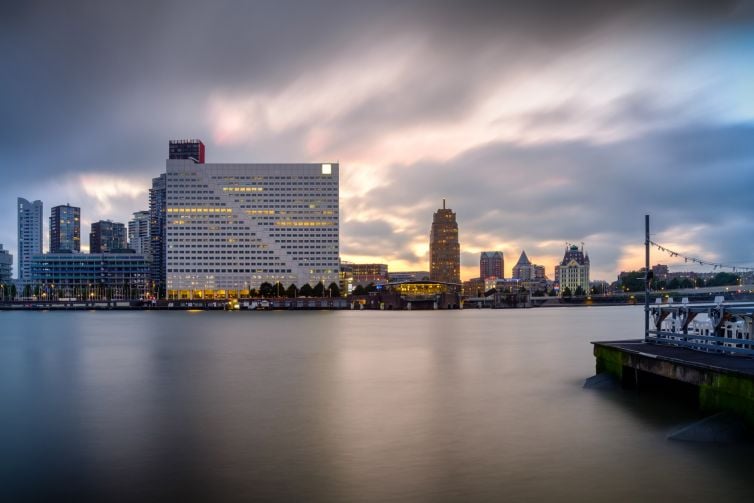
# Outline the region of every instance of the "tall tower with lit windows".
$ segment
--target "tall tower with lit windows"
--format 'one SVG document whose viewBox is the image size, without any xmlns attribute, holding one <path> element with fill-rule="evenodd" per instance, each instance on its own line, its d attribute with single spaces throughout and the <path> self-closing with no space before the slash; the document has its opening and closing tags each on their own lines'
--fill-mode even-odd
<svg viewBox="0 0 754 503">
<path fill-rule="evenodd" d="M 458 226 L 455 213 L 450 209 L 446 209 L 443 198 L 443 207 L 434 213 L 430 234 L 430 280 L 451 283 L 460 283 L 460 246 L 458 238 Z"/>
</svg>

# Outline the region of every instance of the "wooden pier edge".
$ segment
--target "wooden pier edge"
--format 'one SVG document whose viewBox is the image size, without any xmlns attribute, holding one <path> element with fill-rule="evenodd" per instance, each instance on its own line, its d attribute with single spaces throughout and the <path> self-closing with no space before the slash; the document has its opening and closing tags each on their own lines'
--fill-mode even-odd
<svg viewBox="0 0 754 503">
<path fill-rule="evenodd" d="M 647 374 L 664 378 L 672 382 L 693 386 L 700 409 L 706 413 L 733 412 L 743 417 L 750 426 L 754 427 L 754 359 L 699 352 L 685 348 L 659 345 L 647 343 L 642 340 L 629 341 L 593 342 L 593 351 L 596 361 L 596 374 L 606 373 L 618 379 L 624 386 L 633 387 L 652 385 L 653 379 L 641 378 Z"/>
</svg>

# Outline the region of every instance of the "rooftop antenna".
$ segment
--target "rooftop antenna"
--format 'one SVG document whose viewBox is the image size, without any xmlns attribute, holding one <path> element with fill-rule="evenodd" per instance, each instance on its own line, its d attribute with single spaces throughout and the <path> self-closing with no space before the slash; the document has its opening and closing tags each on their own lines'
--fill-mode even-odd
<svg viewBox="0 0 754 503">
<path fill-rule="evenodd" d="M 446 201 L 443 197 L 443 209 L 446 209 Z"/>
</svg>

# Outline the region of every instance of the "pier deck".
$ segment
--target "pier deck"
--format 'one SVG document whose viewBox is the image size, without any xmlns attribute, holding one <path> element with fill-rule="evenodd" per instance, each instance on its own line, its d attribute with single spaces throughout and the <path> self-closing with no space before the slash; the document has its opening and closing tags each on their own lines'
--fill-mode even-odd
<svg viewBox="0 0 754 503">
<path fill-rule="evenodd" d="M 707 412 L 732 411 L 742 415 L 750 424 L 754 426 L 754 358 L 702 352 L 680 347 L 648 343 L 642 340 L 623 340 L 617 341 L 593 342 L 597 373 L 607 373 L 619 378 L 624 385 L 640 387 L 643 382 L 653 383 L 651 376 L 659 376 L 671 382 L 693 386 L 701 409 Z"/>
</svg>

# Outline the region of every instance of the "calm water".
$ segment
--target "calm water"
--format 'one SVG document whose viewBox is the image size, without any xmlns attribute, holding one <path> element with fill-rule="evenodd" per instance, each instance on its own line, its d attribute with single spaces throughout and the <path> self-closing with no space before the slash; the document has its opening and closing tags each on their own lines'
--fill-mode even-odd
<svg viewBox="0 0 754 503">
<path fill-rule="evenodd" d="M 596 308 L 435 312 L 166 312 L 0 313 L 0 501 L 41 497 L 105 500 L 166 499 L 312 501 L 485 501 L 520 500 L 597 501 L 683 500 L 688 501 L 751 501 L 754 488 L 751 472 L 754 447 L 689 444 L 665 440 L 668 433 L 697 415 L 685 406 L 657 396 L 626 391 L 582 389 L 583 380 L 594 373 L 590 339 L 637 338 L 643 326 L 641 308 Z"/>
</svg>

